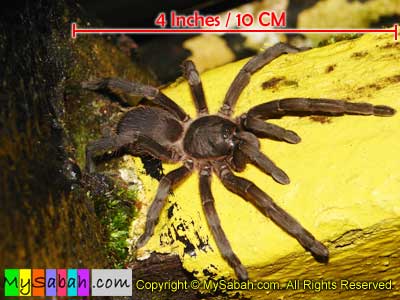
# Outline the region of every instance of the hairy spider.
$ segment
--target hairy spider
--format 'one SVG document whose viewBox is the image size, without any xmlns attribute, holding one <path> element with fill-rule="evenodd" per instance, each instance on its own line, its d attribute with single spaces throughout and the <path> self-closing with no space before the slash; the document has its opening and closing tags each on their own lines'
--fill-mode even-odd
<svg viewBox="0 0 400 300">
<path fill-rule="evenodd" d="M 140 105 L 127 112 L 118 124 L 116 135 L 99 139 L 88 144 L 86 150 L 86 171 L 94 172 L 94 157 L 123 147 L 133 156 L 150 155 L 165 162 L 182 162 L 183 165 L 162 177 L 154 200 L 149 208 L 144 232 L 137 242 L 137 247 L 142 247 L 152 235 L 168 196 L 174 186 L 189 176 L 194 170 L 198 170 L 200 191 L 203 208 L 211 231 L 224 259 L 232 266 L 239 279 L 244 280 L 248 278 L 247 271 L 233 251 L 220 223 L 215 207 L 210 185 L 212 173 L 216 173 L 225 187 L 229 190 L 254 204 L 260 211 L 293 237 L 320 262 L 327 262 L 329 258 L 328 249 L 290 215 L 277 205 L 273 201 L 267 194 L 249 180 L 236 176 L 232 171 L 243 171 L 247 163 L 252 163 L 279 183 L 289 184 L 288 176 L 260 151 L 258 138 L 269 138 L 290 143 L 300 143 L 300 137 L 294 132 L 263 121 L 289 115 L 305 115 L 324 114 L 337 115 L 350 114 L 390 116 L 396 112 L 393 108 L 386 106 L 377 106 L 367 103 L 355 103 L 338 100 L 324 99 L 290 98 L 275 100 L 258 105 L 236 118 L 232 117 L 233 109 L 242 91 L 249 82 L 252 74 L 282 54 L 299 52 L 301 50 L 285 44 L 279 43 L 249 60 L 240 71 L 233 81 L 227 92 L 222 106 L 217 114 L 210 115 L 205 99 L 201 81 L 193 62 L 187 60 L 183 64 L 183 74 L 188 81 L 198 116 L 192 120 L 185 111 L 158 89 L 148 85 L 111 78 L 97 80 L 84 83 L 84 87 L 93 90 L 108 90 L 142 96 L 152 101 L 152 105 Z"/>
</svg>

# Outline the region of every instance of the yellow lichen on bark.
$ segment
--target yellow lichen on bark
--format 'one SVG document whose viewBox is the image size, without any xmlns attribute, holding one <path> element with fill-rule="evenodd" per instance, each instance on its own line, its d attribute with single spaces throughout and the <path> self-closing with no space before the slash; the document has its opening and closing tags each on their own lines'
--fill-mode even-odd
<svg viewBox="0 0 400 300">
<path fill-rule="evenodd" d="M 381 27 L 373 24 L 379 24 L 380 19 L 392 16 L 395 20 L 395 16 L 400 14 L 400 0 L 378 0 L 360 1 L 338 0 L 326 0 L 324 1 L 319 1 L 314 5 L 301 12 L 298 17 L 298 28 L 369 28 L 374 27 L 378 28 Z M 326 34 L 308 34 L 307 37 L 312 41 L 317 42 L 330 36 Z"/>
<path fill-rule="evenodd" d="M 283 284 L 291 279 L 335 280 L 346 279 L 393 280 L 395 288 L 380 295 L 388 298 L 399 294 L 400 261 L 397 252 L 399 243 L 400 189 L 400 112 L 393 117 L 351 116 L 321 118 L 299 117 L 286 117 L 272 122 L 298 133 L 303 140 L 296 145 L 262 139 L 261 150 L 290 176 L 290 185 L 280 185 L 250 164 L 240 175 L 254 182 L 330 249 L 330 262 L 326 265 L 317 263 L 298 243 L 250 204 L 226 190 L 214 175 L 212 189 L 223 228 L 235 252 L 248 269 L 250 278 L 256 280 L 278 280 Z M 400 105 L 400 43 L 394 41 L 392 35 L 366 35 L 358 39 L 341 42 L 301 53 L 281 56 L 255 74 L 239 99 L 236 111 L 236 116 L 258 104 L 276 99 L 292 97 L 327 98 L 392 106 L 399 111 Z M 198 188 L 198 177 L 194 174 L 173 191 L 162 214 L 154 235 L 146 246 L 139 250 L 137 256 L 144 258 L 148 252 L 178 253 L 186 269 L 202 279 L 209 272 L 219 276 L 234 277 L 234 272 L 222 258 L 207 225 L 202 209 Z M 201 75 L 207 101 L 211 111 L 216 113 L 231 82 L 246 60 L 212 70 Z M 317 293 L 313 290 L 243 291 L 249 295 L 263 299 L 268 292 L 274 299 L 301 299 L 307 292 L 307 299 L 337 299 L 338 292 L 345 293 L 342 289 Z M 194 117 L 194 109 L 187 83 L 181 81 L 164 91 Z M 143 201 L 150 204 L 159 182 L 142 174 L 145 195 Z M 133 236 L 141 234 L 144 215 L 143 211 L 141 218 L 133 228 Z M 261 88 L 264 82 L 275 82 L 277 77 L 278 83 L 265 89 Z M 164 165 L 166 173 L 178 165 Z M 345 298 L 359 295 L 349 291 Z"/>
</svg>

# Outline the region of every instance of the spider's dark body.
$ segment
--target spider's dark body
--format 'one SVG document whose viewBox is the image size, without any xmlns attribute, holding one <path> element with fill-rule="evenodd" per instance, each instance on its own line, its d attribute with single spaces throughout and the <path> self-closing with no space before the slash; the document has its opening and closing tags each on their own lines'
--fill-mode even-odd
<svg viewBox="0 0 400 300">
<path fill-rule="evenodd" d="M 367 103 L 355 103 L 338 100 L 324 99 L 289 98 L 272 101 L 258 105 L 236 118 L 232 117 L 234 106 L 253 73 L 277 57 L 285 53 L 297 53 L 299 49 L 283 44 L 278 44 L 249 60 L 240 71 L 229 88 L 220 111 L 213 115 L 209 114 L 200 78 L 193 63 L 189 61 L 183 62 L 184 76 L 188 81 L 198 115 L 193 120 L 174 102 L 156 88 L 138 83 L 110 78 L 88 82 L 83 85 L 87 88 L 94 90 L 108 89 L 143 96 L 152 101 L 152 105 L 140 106 L 128 111 L 118 124 L 116 135 L 102 138 L 89 144 L 86 151 L 86 171 L 93 172 L 95 168 L 93 157 L 124 147 L 133 155 L 150 155 L 165 162 L 183 162 L 182 166 L 167 174 L 161 179 L 157 193 L 149 209 L 147 217 L 145 231 L 137 242 L 137 247 L 143 246 L 152 235 L 158 219 L 172 188 L 197 169 L 199 173 L 199 184 L 202 203 L 209 226 L 222 255 L 234 269 L 238 277 L 243 280 L 248 278 L 247 271 L 233 251 L 220 224 L 211 190 L 211 177 L 214 172 L 226 188 L 254 204 L 258 209 L 294 238 L 319 261 L 328 262 L 329 250 L 298 222 L 281 208 L 262 190 L 247 179 L 234 175 L 233 171 L 241 172 L 249 162 L 282 184 L 289 184 L 289 177 L 264 154 L 259 151 L 259 138 L 268 138 L 293 143 L 300 143 L 300 137 L 294 132 L 264 121 L 288 115 L 301 115 L 326 114 L 335 115 L 352 114 L 390 116 L 396 112 L 393 108 L 386 106 L 377 106 Z"/>
<path fill-rule="evenodd" d="M 131 132 L 138 132 L 147 137 L 158 142 L 161 146 L 175 149 L 177 155 L 182 158 L 189 159 L 212 159 L 224 157 L 230 154 L 234 145 L 234 133 L 238 130 L 238 126 L 233 122 L 228 119 L 216 115 L 204 116 L 197 119 L 189 123 L 181 122 L 172 114 L 157 107 L 148 107 L 140 106 L 129 111 L 120 121 L 117 128 L 117 134 L 120 135 Z M 178 147 L 183 143 L 183 149 Z"/>
</svg>

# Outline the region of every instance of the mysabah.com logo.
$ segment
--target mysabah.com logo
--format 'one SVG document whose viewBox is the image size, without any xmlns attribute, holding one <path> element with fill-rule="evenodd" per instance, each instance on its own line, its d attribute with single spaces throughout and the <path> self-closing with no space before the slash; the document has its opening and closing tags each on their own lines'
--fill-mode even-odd
<svg viewBox="0 0 400 300">
<path fill-rule="evenodd" d="M 132 269 L 33 269 L 4 269 L 4 294 L 6 297 L 11 296 L 98 296 L 132 296 Z"/>
</svg>

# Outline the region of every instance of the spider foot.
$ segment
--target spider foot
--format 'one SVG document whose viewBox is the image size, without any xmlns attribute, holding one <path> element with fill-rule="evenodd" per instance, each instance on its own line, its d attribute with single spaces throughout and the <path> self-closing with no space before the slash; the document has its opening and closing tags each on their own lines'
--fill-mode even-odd
<svg viewBox="0 0 400 300">
<path fill-rule="evenodd" d="M 90 90 L 96 90 L 108 87 L 105 81 L 101 79 L 94 79 L 96 80 L 89 81 L 85 81 L 81 83 L 82 88 Z"/>
<path fill-rule="evenodd" d="M 248 273 L 246 269 L 243 265 L 239 265 L 234 268 L 236 275 L 240 281 L 247 281 L 248 279 Z"/>
<path fill-rule="evenodd" d="M 286 130 L 282 138 L 285 141 L 289 143 L 296 144 L 300 142 L 301 140 L 301 138 L 294 132 L 290 130 Z"/>
<path fill-rule="evenodd" d="M 135 246 L 136 249 L 142 248 L 147 242 L 150 238 L 152 236 L 153 232 L 144 232 L 139 238 L 136 243 Z M 156 225 L 147 225 L 152 227 Z M 147 222 L 149 222 L 148 220 Z M 154 223 L 153 221 L 152 223 Z"/>
<path fill-rule="evenodd" d="M 396 112 L 396 110 L 391 107 L 383 105 L 375 105 L 373 109 L 374 115 L 379 116 L 391 116 L 395 114 Z"/>
<path fill-rule="evenodd" d="M 329 259 L 329 251 L 323 244 L 318 241 L 315 241 L 314 245 L 312 246 L 308 249 L 311 253 L 315 259 L 317 261 L 321 263 L 328 263 Z"/>
<path fill-rule="evenodd" d="M 290 183 L 290 180 L 287 174 L 282 170 L 278 168 L 276 168 L 272 174 L 271 172 L 271 176 L 272 176 L 274 180 L 281 184 L 286 185 Z"/>
</svg>

